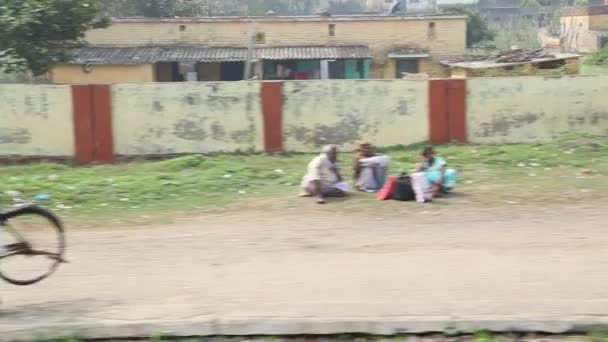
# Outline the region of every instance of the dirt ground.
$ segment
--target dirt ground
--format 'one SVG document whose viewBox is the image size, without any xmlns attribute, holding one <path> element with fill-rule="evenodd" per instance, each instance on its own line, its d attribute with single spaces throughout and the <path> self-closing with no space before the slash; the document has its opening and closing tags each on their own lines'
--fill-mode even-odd
<svg viewBox="0 0 608 342">
<path fill-rule="evenodd" d="M 390 202 L 382 206 L 368 206 L 366 196 L 359 195 L 320 206 L 308 199 L 278 198 L 213 211 L 179 214 L 138 225 L 117 219 L 114 225 L 90 229 L 68 226 L 70 264 L 64 266 L 51 278 L 37 285 L 23 288 L 1 285 L 3 304 L 0 332 L 49 331 L 50 327 L 62 327 L 64 334 L 83 325 L 114 325 L 212 320 L 263 318 L 336 320 L 408 317 L 413 319 L 528 320 L 602 320 L 608 317 L 608 238 L 605 232 L 608 200 L 602 198 L 565 204 L 540 204 L 466 205 L 472 199 L 459 195 L 430 205 Z"/>
</svg>

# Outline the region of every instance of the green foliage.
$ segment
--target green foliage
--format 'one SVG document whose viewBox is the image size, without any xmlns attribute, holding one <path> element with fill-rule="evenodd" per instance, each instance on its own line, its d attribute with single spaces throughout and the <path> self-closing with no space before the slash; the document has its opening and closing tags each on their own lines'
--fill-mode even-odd
<svg viewBox="0 0 608 342">
<path fill-rule="evenodd" d="M 34 75 L 41 75 L 47 72 L 53 64 L 68 61 L 70 57 L 62 48 L 81 45 L 85 32 L 90 29 L 104 27 L 109 23 L 98 15 L 99 9 L 97 0 L 0 0 L 0 68 L 8 72 L 21 72 L 27 70 L 31 71 Z"/>
<path fill-rule="evenodd" d="M 208 15 L 213 1 L 203 0 L 101 0 L 101 10 L 108 15 L 126 17 L 133 16 L 156 17 L 191 17 Z"/>
<path fill-rule="evenodd" d="M 472 47 L 481 43 L 493 40 L 495 36 L 495 32 L 490 29 L 485 19 L 477 12 L 465 6 L 457 5 L 443 7 L 442 10 L 443 14 L 463 15 L 467 16 L 467 32 L 466 36 L 467 40 L 467 47 Z"/>
<path fill-rule="evenodd" d="M 593 65 L 585 63 L 583 63 L 580 67 L 580 74 L 585 75 L 608 75 L 608 64 L 598 65 Z"/>
<path fill-rule="evenodd" d="M 607 45 L 593 53 L 590 58 L 586 61 L 586 64 L 593 65 L 608 65 L 608 45 Z"/>
<path fill-rule="evenodd" d="M 330 0 L 329 2 L 328 11 L 333 14 L 342 14 L 359 13 L 365 11 L 365 4 L 358 0 L 347 0 L 343 1 L 339 0 Z"/>
<path fill-rule="evenodd" d="M 536 49 L 542 47 L 538 39 L 538 29 L 535 23 L 529 20 L 519 20 L 516 24 L 510 25 L 500 25 L 493 28 L 496 33 L 494 40 L 495 47 L 499 50 L 509 50 L 514 46 L 524 49 Z"/>
<path fill-rule="evenodd" d="M 591 342 L 608 342 L 608 329 L 606 328 L 596 328 L 598 329 L 593 329 L 588 335 L 588 341 Z"/>
<path fill-rule="evenodd" d="M 102 0 L 102 10 L 109 15 L 117 17 L 135 16 L 156 17 L 188 17 L 211 16 L 240 15 L 265 15 L 268 11 L 272 11 L 279 15 L 300 15 L 313 13 L 319 4 L 319 0 L 202 0 Z"/>
<path fill-rule="evenodd" d="M 490 332 L 484 331 L 479 331 L 474 334 L 474 339 L 473 337 L 474 342 L 490 342 L 494 341 L 494 337 Z"/>
</svg>

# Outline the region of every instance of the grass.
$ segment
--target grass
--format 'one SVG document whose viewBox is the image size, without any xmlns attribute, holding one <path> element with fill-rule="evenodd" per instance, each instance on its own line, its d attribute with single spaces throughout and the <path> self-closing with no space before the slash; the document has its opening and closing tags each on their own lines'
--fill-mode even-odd
<svg viewBox="0 0 608 342">
<path fill-rule="evenodd" d="M 51 195 L 51 199 L 41 203 L 57 211 L 80 217 L 114 217 L 122 215 L 211 208 L 239 202 L 250 202 L 274 196 L 284 196 L 296 193 L 303 173 L 311 155 L 296 154 L 290 156 L 276 157 L 257 155 L 238 156 L 234 155 L 205 156 L 195 155 L 167 160 L 86 167 L 73 167 L 68 165 L 47 163 L 0 167 L 0 205 L 8 205 L 17 200 L 31 201 L 41 194 Z M 439 153 L 447 159 L 450 166 L 458 168 L 462 174 L 459 190 L 471 196 L 471 201 L 480 204 L 503 204 L 508 203 L 569 201 L 605 192 L 608 188 L 608 140 L 596 137 L 571 134 L 547 144 L 524 144 L 491 146 L 447 145 L 438 147 Z M 411 170 L 416 163 L 421 146 L 387 148 L 393 160 L 391 171 Z M 346 174 L 350 173 L 350 163 L 354 154 L 340 154 Z M 377 201 L 366 201 L 366 205 L 377 205 Z M 581 169 L 590 169 L 590 173 L 580 174 Z"/>
<path fill-rule="evenodd" d="M 585 75 L 608 75 L 608 65 L 594 65 L 583 63 L 582 63 L 580 67 L 580 74 Z"/>
</svg>

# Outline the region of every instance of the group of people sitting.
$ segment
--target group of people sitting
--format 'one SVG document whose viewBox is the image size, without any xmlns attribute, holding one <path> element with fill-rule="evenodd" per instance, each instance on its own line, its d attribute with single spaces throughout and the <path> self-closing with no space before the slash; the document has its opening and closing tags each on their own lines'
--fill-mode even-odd
<svg viewBox="0 0 608 342">
<path fill-rule="evenodd" d="M 325 203 L 328 197 L 343 197 L 350 191 L 350 187 L 343 177 L 338 159 L 338 148 L 334 145 L 327 145 L 322 149 L 321 154 L 315 157 L 308 165 L 307 171 L 302 182 L 302 192 L 301 196 L 312 197 L 320 204 Z M 447 162 L 437 155 L 433 147 L 427 147 L 422 151 L 420 161 L 417 165 L 415 172 L 407 176 L 412 191 L 415 195 L 416 202 L 430 202 L 433 198 L 441 196 L 453 190 L 457 179 L 457 170 L 447 168 Z M 353 175 L 355 187 L 358 191 L 373 192 L 384 191 L 389 185 L 388 169 L 390 162 L 390 157 L 376 154 L 371 144 L 363 141 L 359 146 L 358 153 L 353 164 Z"/>
</svg>

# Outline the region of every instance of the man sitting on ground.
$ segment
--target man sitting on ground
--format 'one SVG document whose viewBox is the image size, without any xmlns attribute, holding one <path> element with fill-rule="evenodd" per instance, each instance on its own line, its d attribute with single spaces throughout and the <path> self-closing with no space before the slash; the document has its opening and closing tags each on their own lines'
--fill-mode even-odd
<svg viewBox="0 0 608 342">
<path fill-rule="evenodd" d="M 348 184 L 344 182 L 340 172 L 340 167 L 337 160 L 337 148 L 334 144 L 323 147 L 321 154 L 313 159 L 308 165 L 307 172 L 303 179 L 302 184 L 303 193 L 300 196 L 311 196 L 316 198 L 318 204 L 324 204 L 327 197 L 341 197 L 345 195 L 348 190 Z"/>
<path fill-rule="evenodd" d="M 379 191 L 383 186 L 386 181 L 390 157 L 383 155 L 377 155 L 374 151 L 372 145 L 368 142 L 361 142 L 359 146 L 358 153 L 353 165 L 354 171 L 353 169 L 354 178 L 357 189 L 361 191 L 374 192 Z"/>
</svg>

